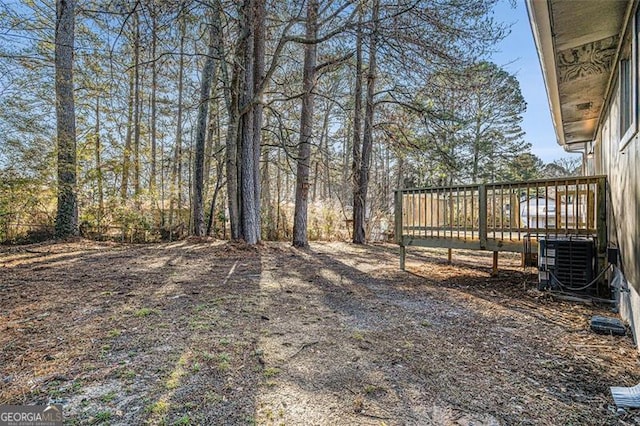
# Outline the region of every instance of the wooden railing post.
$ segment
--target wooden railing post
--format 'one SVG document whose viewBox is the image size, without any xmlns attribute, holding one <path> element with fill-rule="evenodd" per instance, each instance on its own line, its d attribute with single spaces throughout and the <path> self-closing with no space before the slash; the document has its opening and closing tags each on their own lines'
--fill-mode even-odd
<svg viewBox="0 0 640 426">
<path fill-rule="evenodd" d="M 486 249 L 487 243 L 487 190 L 486 185 L 482 184 L 478 186 L 479 190 L 479 231 L 480 245 L 481 249 Z"/>
<path fill-rule="evenodd" d="M 395 190 L 395 201 L 394 206 L 395 228 L 395 239 L 396 243 L 401 244 L 402 242 L 402 218 L 403 214 L 402 209 L 403 209 L 402 202 L 402 194 L 401 190 Z"/>
<path fill-rule="evenodd" d="M 606 190 L 607 192 L 606 183 L 606 177 L 599 177 L 597 183 L 596 198 L 596 226 L 598 250 L 598 254 L 605 254 L 608 243 L 607 239 L 608 237 L 606 225 L 607 221 L 606 198 L 607 200 Z"/>
</svg>

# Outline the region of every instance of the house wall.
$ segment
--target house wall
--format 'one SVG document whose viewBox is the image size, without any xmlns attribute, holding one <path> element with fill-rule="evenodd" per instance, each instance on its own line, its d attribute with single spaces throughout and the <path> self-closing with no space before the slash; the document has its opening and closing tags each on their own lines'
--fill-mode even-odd
<svg viewBox="0 0 640 426">
<path fill-rule="evenodd" d="M 637 343 L 640 343 L 640 281 L 640 157 L 639 136 L 637 132 L 625 146 L 621 146 L 619 126 L 619 93 L 614 86 L 606 114 L 598 132 L 594 149 L 593 166 L 596 173 L 608 175 L 609 197 L 607 201 L 609 244 L 618 247 L 620 255 L 619 270 L 614 271 L 612 282 L 623 288 L 617 292 L 621 316 L 631 325 Z M 640 116 L 636 116 L 636 123 L 640 121 Z M 640 75 L 639 69 L 636 78 Z"/>
</svg>

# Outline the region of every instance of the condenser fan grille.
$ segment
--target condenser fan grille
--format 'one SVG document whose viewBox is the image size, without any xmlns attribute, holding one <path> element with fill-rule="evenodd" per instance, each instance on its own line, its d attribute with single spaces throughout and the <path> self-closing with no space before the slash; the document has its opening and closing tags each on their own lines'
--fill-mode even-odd
<svg viewBox="0 0 640 426">
<path fill-rule="evenodd" d="M 563 238 L 553 239 L 540 240 L 539 253 L 539 263 L 540 277 L 539 288 L 590 294 L 596 291 L 596 287 L 588 285 L 593 282 L 595 267 L 595 249 L 593 240 L 586 238 Z"/>
</svg>

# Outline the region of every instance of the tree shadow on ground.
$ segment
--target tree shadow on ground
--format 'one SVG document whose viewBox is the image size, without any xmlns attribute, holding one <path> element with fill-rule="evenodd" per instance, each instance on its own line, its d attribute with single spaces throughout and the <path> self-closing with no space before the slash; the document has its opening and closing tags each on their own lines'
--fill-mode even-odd
<svg viewBox="0 0 640 426">
<path fill-rule="evenodd" d="M 6 385 L 0 393 L 0 403 L 46 403 L 54 401 L 63 403 L 67 420 L 84 424 L 104 419 L 113 424 L 169 423 L 184 422 L 212 424 L 224 419 L 229 422 L 241 424 L 253 421 L 260 366 L 256 351 L 261 318 L 255 311 L 261 267 L 260 256 L 256 250 L 243 250 L 233 245 L 184 244 L 141 246 L 98 245 L 94 248 L 69 247 L 70 252 L 11 267 L 0 289 L 3 306 L 12 306 L 2 313 L 0 345 L 3 349 L 0 361 L 2 378 Z"/>
<path fill-rule="evenodd" d="M 496 291 L 496 286 L 476 289 L 473 284 L 483 285 L 489 279 L 476 271 L 446 280 L 435 280 L 390 270 L 388 265 L 379 265 L 373 253 L 378 252 L 386 259 L 394 256 L 377 247 L 369 252 L 368 247 L 343 252 L 315 244 L 312 250 L 297 252 L 301 266 L 291 262 L 281 274 L 282 281 L 304 282 L 305 294 L 320 294 L 322 302 L 312 307 L 315 315 L 325 315 L 332 324 L 324 327 L 305 364 L 297 354 L 295 363 L 287 367 L 287 377 L 301 388 L 312 385 L 316 391 L 340 394 L 356 401 L 361 397 L 377 416 L 385 412 L 392 418 L 411 422 L 434 414 L 427 408 L 441 404 L 474 415 L 488 413 L 504 422 L 547 419 L 554 421 L 565 419 L 567 409 L 575 413 L 576 419 L 588 424 L 600 423 L 610 414 L 602 406 L 608 395 L 608 385 L 625 380 L 632 383 L 638 378 L 636 371 L 620 375 L 602 368 L 601 361 L 586 357 L 582 360 L 578 351 L 567 345 L 569 339 L 585 336 L 579 323 L 587 308 L 559 322 L 556 318 L 568 304 L 554 304 L 541 311 L 537 300 L 521 289 L 521 297 L 514 291 Z M 505 288 L 515 275 L 502 277 Z M 292 297 L 291 304 L 305 303 L 305 299 Z M 373 397 L 372 387 L 385 390 Z M 318 331 L 316 326 L 310 326 L 308 335 Z M 312 367 L 314 363 L 324 366 L 321 371 Z M 338 346 L 331 346 L 332 341 L 343 342 Z M 521 304 L 519 298 L 527 299 L 527 304 Z"/>
</svg>

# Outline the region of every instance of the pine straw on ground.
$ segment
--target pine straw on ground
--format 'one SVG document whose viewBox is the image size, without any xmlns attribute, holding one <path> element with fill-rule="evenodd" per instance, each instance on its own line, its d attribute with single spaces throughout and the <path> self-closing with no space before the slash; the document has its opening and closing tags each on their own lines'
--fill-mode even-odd
<svg viewBox="0 0 640 426">
<path fill-rule="evenodd" d="M 556 301 L 535 289 L 535 274 L 520 269 L 518 257 L 500 254 L 501 272 L 497 278 L 490 277 L 491 254 L 455 251 L 452 265 L 445 264 L 445 251 L 411 249 L 406 272 L 398 271 L 397 247 L 389 245 L 357 246 L 341 243 L 315 243 L 307 250 L 297 250 L 284 243 L 267 243 L 255 248 L 221 242 L 193 241 L 141 246 L 78 241 L 0 248 L 0 403 L 24 404 L 62 403 L 69 424 L 361 424 L 365 425 L 426 424 L 492 425 L 535 424 L 632 424 L 640 421 L 638 411 L 616 412 L 607 388 L 612 385 L 632 386 L 640 382 L 640 368 L 632 338 L 597 335 L 589 331 L 588 320 L 594 314 L 614 316 L 607 308 Z"/>
</svg>

